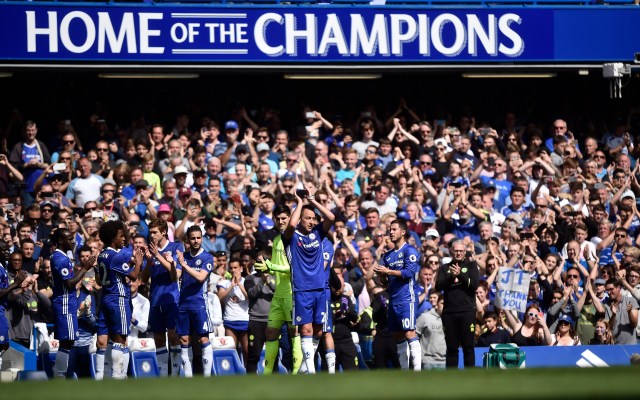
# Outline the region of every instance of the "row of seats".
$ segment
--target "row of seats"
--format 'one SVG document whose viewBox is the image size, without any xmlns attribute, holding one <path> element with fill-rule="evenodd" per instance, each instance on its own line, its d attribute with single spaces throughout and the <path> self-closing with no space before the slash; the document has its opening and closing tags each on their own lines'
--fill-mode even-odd
<svg viewBox="0 0 640 400">
<path fill-rule="evenodd" d="M 213 357 L 212 370 L 212 375 L 219 376 L 245 374 L 247 373 L 242 361 L 238 354 L 233 338 L 229 337 L 217 337 L 212 340 Z M 160 376 L 155 350 L 155 345 L 153 339 L 134 339 L 130 345 L 129 375 L 134 378 L 155 377 Z M 52 349 L 57 349 L 57 341 L 51 340 L 48 347 L 50 351 L 41 353 L 39 358 L 40 362 L 39 368 L 43 370 L 49 378 L 53 376 L 53 369 L 57 352 Z M 96 353 L 91 353 L 91 368 L 92 376 L 95 377 L 95 373 Z M 263 348 L 258 373 L 261 374 L 264 369 L 264 357 L 265 353 Z M 278 367 L 280 373 L 287 373 L 287 369 L 280 363 Z"/>
</svg>

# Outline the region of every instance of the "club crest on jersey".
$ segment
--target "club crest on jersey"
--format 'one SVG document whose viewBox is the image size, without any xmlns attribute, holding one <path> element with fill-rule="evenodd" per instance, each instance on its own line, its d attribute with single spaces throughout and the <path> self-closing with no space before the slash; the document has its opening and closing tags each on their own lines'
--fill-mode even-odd
<svg viewBox="0 0 640 400">
<path fill-rule="evenodd" d="M 202 262 L 202 260 L 198 259 L 195 264 L 196 266 L 200 266 Z"/>
<path fill-rule="evenodd" d="M 316 237 L 315 233 L 311 233 L 310 232 L 309 237 L 311 240 L 315 240 L 316 238 Z"/>
<path fill-rule="evenodd" d="M 65 268 L 64 268 L 60 271 L 62 276 L 67 276 L 69 273 L 69 269 Z"/>
<path fill-rule="evenodd" d="M 403 253 L 399 253 L 398 258 L 402 259 L 403 257 L 404 259 L 404 254 Z"/>
</svg>

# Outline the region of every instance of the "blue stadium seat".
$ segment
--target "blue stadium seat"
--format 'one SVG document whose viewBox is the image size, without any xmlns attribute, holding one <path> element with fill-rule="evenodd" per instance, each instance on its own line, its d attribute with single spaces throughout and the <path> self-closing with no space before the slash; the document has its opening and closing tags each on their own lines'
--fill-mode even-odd
<svg viewBox="0 0 640 400">
<path fill-rule="evenodd" d="M 131 374 L 134 378 L 160 377 L 160 373 L 155 352 L 132 352 L 130 355 L 130 361 L 129 366 Z"/>
<path fill-rule="evenodd" d="M 241 375 L 246 374 L 246 370 L 239 357 L 235 349 L 214 349 L 213 352 L 212 374 L 217 376 L 230 375 Z"/>
<path fill-rule="evenodd" d="M 257 374 L 262 375 L 264 371 L 265 351 L 263 347 L 257 369 Z M 282 351 L 280 350 L 278 358 L 278 373 L 281 374 L 286 374 L 289 372 L 286 368 L 282 363 Z"/>
<path fill-rule="evenodd" d="M 39 361 L 38 370 L 44 371 L 49 378 L 53 378 L 53 369 L 55 362 L 57 352 L 47 352 L 45 353 L 41 353 L 38 357 Z"/>
<path fill-rule="evenodd" d="M 357 360 L 359 369 L 365 370 L 369 369 L 365 361 L 364 357 L 360 344 L 355 344 L 355 345 L 357 352 Z"/>
<path fill-rule="evenodd" d="M 41 381 L 45 381 L 49 380 L 49 376 L 48 378 L 46 371 L 30 371 L 20 370 L 22 371 L 18 371 L 16 379 L 19 381 L 30 381 L 28 380 L 34 381 L 32 380 Z"/>
</svg>

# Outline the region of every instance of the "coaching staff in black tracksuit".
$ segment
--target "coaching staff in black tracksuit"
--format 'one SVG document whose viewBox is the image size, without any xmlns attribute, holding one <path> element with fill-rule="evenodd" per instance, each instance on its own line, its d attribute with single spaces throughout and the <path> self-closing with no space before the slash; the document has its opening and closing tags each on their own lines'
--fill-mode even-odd
<svg viewBox="0 0 640 400">
<path fill-rule="evenodd" d="M 466 247 L 462 240 L 454 242 L 452 246 L 452 261 L 440 269 L 437 277 L 436 290 L 444 292 L 444 305 L 442 320 L 447 348 L 446 355 L 446 368 L 458 368 L 459 347 L 463 347 L 464 361 L 464 367 L 475 367 L 474 343 L 475 327 L 475 293 L 479 283 L 479 273 L 476 263 L 470 260 L 466 254 Z"/>
</svg>

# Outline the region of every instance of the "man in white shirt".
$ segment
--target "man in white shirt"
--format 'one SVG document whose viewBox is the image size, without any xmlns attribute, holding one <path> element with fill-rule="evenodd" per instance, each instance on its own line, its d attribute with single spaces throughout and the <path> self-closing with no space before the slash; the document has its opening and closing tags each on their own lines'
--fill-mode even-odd
<svg viewBox="0 0 640 400">
<path fill-rule="evenodd" d="M 141 285 L 141 281 L 139 278 L 135 280 L 131 280 L 127 279 L 131 291 L 132 313 L 130 332 L 127 339 L 130 344 L 131 339 L 138 338 L 140 333 L 146 333 L 148 325 L 148 321 L 150 304 L 149 300 L 138 292 L 139 286 Z"/>
<path fill-rule="evenodd" d="M 78 161 L 77 165 L 80 172 L 80 176 L 72 180 L 69 185 L 66 192 L 66 197 L 74 202 L 77 207 L 83 208 L 85 203 L 89 201 L 98 201 L 101 196 L 101 188 L 104 180 L 101 176 L 91 173 L 92 164 L 88 158 L 84 157 Z"/>
<path fill-rule="evenodd" d="M 371 208 L 375 208 L 379 211 L 379 215 L 382 216 L 389 213 L 395 213 L 398 206 L 397 202 L 394 198 L 390 197 L 390 189 L 382 184 L 374 193 L 374 200 L 364 201 L 360 207 L 365 210 Z"/>
</svg>

